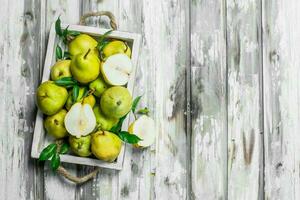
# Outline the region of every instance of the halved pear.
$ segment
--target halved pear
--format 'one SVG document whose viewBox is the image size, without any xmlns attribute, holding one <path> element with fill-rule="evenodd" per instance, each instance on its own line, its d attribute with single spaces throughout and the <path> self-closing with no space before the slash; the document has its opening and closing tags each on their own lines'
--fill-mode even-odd
<svg viewBox="0 0 300 200">
<path fill-rule="evenodd" d="M 145 115 L 143 115 L 140 117 L 129 126 L 128 132 L 136 135 L 142 140 L 137 143 L 136 146 L 139 147 L 147 147 L 151 146 L 154 142 L 155 141 L 156 131 L 155 124 L 153 119 Z"/>
<path fill-rule="evenodd" d="M 122 53 L 118 54 L 115 54 L 111 56 L 108 57 L 106 61 L 102 64 L 101 69 L 102 74 L 104 79 L 108 84 L 116 86 L 120 86 L 124 85 L 128 82 L 131 71 L 132 73 L 133 66 L 131 60 L 126 54 Z"/>
<path fill-rule="evenodd" d="M 96 123 L 96 118 L 92 109 L 91 105 L 87 104 L 75 103 L 71 108 L 65 117 L 64 123 L 66 128 L 70 135 L 74 136 L 78 138 L 82 136 L 85 136 L 89 134 L 95 129 Z"/>
</svg>

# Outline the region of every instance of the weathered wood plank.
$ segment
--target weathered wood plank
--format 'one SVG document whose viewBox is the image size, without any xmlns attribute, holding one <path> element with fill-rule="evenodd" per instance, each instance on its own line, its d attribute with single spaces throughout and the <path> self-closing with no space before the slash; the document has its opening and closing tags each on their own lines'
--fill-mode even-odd
<svg viewBox="0 0 300 200">
<path fill-rule="evenodd" d="M 118 22 L 120 31 L 121 30 L 140 33 L 143 39 L 139 58 L 138 69 L 136 76 L 134 92 L 133 96 L 143 95 L 139 109 L 146 106 L 151 110 L 151 114 L 155 113 L 154 107 L 156 99 L 154 97 L 153 87 L 155 86 L 150 77 L 155 76 L 155 68 L 149 65 L 149 47 L 145 37 L 143 18 L 144 4 L 143 0 L 138 2 L 129 0 L 119 0 L 119 18 Z M 155 172 L 155 145 L 151 148 L 142 150 L 133 148 L 131 145 L 127 145 L 123 171 L 121 170 L 119 176 L 119 187 L 118 189 L 119 199 L 153 199 L 153 177 L 152 172 Z M 131 116 L 131 122 L 133 119 Z"/>
<path fill-rule="evenodd" d="M 2 112 L 0 119 L 0 183 L 1 187 L 0 189 L 1 199 L 33 199 L 42 198 L 42 194 L 38 182 L 43 181 L 39 167 L 30 159 L 30 149 L 34 124 L 34 117 L 36 112 L 34 94 L 39 78 L 39 51 L 38 40 L 40 36 L 39 27 L 39 16 L 40 12 L 35 8 L 39 7 L 39 1 L 27 0 L 22 2 L 16 1 L 9 1 L 2 2 L 0 10 L 1 14 L 0 20 L 2 27 L 0 34 L 1 43 L 0 46 L 0 78 L 1 76 L 0 86 L 2 97 L 0 100 L 0 108 Z"/>
<path fill-rule="evenodd" d="M 146 96 L 145 99 L 154 99 L 153 111 L 158 130 L 156 144 L 156 161 L 155 159 L 156 169 L 154 175 L 154 191 L 151 197 L 153 199 L 186 199 L 188 195 L 187 186 L 189 182 L 187 174 L 189 173 L 187 168 L 189 160 L 187 141 L 187 137 L 185 127 L 185 121 L 186 117 L 184 114 L 186 107 L 186 87 L 186 81 L 185 79 L 188 60 L 187 56 L 188 36 L 189 32 L 187 12 L 189 8 L 188 1 L 173 0 L 161 1 L 155 1 L 145 0 L 143 3 L 143 12 L 142 21 L 143 19 L 144 42 L 142 48 L 149 52 L 143 59 L 147 59 L 147 82 L 149 89 L 153 89 L 151 96 Z M 144 194 L 143 192 L 140 196 L 141 200 Z"/>
<path fill-rule="evenodd" d="M 261 180 L 263 165 L 263 147 L 260 123 L 261 117 L 260 82 L 260 72 L 262 67 L 261 58 L 261 0 L 255 0 L 239 1 L 231 0 L 227 0 L 227 41 L 228 47 L 227 51 L 228 75 L 228 154 L 228 199 L 262 199 L 263 184 Z"/>
<path fill-rule="evenodd" d="M 196 0 L 198 1 L 191 1 L 191 59 L 192 71 L 191 75 L 192 99 L 191 107 L 192 111 L 192 162 L 191 166 L 192 174 L 192 197 L 195 199 L 227 199 L 227 116 L 226 75 L 226 40 L 225 13 L 226 6 L 223 1 L 206 1 Z"/>
<path fill-rule="evenodd" d="M 61 16 L 61 20 L 65 23 L 71 23 L 76 24 L 79 20 L 80 4 L 79 0 L 73 1 L 75 0 L 52 0 L 45 3 L 44 8 L 44 16 L 41 16 L 41 23 L 45 23 L 41 26 L 45 29 L 40 31 L 45 31 L 47 36 L 49 33 L 49 31 L 52 24 L 60 14 Z M 44 169 L 44 178 L 45 182 L 44 185 L 45 195 L 44 193 L 45 199 L 75 199 L 76 191 L 76 186 L 68 182 L 55 173 L 54 174 L 50 168 L 46 165 Z M 76 174 L 76 165 L 68 164 L 63 164 L 65 168 L 69 170 L 72 173 Z M 48 37 L 46 36 L 45 38 L 47 41 Z"/>
<path fill-rule="evenodd" d="M 300 183 L 299 170 L 300 160 L 299 156 L 300 150 L 300 138 L 299 134 L 300 126 L 300 84 L 299 80 L 300 76 L 300 59 L 299 55 L 300 49 L 300 15 L 299 11 L 300 7 L 300 2 L 296 0 L 292 0 L 288 2 L 282 0 L 268 1 L 263 0 L 263 41 L 264 49 L 263 54 L 264 74 L 264 115 L 265 155 L 265 199 L 286 199 L 293 200 L 300 199 Z"/>
</svg>

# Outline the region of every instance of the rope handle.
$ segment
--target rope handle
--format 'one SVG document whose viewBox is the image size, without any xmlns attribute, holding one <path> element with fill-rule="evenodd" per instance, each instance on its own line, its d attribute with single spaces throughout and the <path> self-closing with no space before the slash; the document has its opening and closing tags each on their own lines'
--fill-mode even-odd
<svg viewBox="0 0 300 200">
<path fill-rule="evenodd" d="M 97 168 L 88 174 L 81 177 L 78 177 L 71 174 L 70 172 L 60 165 L 57 170 L 57 171 L 60 175 L 64 177 L 70 181 L 76 184 L 81 184 L 86 182 L 90 180 L 91 179 L 95 178 L 97 174 L 100 170 L 100 168 Z"/>
<path fill-rule="evenodd" d="M 90 17 L 103 16 L 107 16 L 110 20 L 110 25 L 114 31 L 115 30 L 117 29 L 117 25 L 115 16 L 109 11 L 99 11 L 97 12 L 91 12 L 87 13 L 82 16 L 81 16 L 79 24 L 82 25 L 86 25 L 85 20 Z"/>
<path fill-rule="evenodd" d="M 70 181 L 76 184 L 81 184 L 86 182 L 90 180 L 91 179 L 95 178 L 97 174 L 100 170 L 100 168 L 97 168 L 91 172 L 86 175 L 82 176 L 83 177 L 78 177 L 73 175 L 66 169 L 60 164 L 60 165 L 56 171 L 62 176 L 69 180 Z M 55 141 L 55 142 L 57 146 L 56 152 L 59 152 L 63 143 L 63 140 L 61 139 L 59 139 Z"/>
</svg>

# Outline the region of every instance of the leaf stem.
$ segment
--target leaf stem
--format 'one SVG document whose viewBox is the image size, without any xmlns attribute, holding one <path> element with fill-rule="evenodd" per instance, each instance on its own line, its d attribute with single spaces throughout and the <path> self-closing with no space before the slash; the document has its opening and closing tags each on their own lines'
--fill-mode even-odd
<svg viewBox="0 0 300 200">
<path fill-rule="evenodd" d="M 133 113 L 135 120 L 137 120 L 137 117 L 135 113 Z"/>
</svg>

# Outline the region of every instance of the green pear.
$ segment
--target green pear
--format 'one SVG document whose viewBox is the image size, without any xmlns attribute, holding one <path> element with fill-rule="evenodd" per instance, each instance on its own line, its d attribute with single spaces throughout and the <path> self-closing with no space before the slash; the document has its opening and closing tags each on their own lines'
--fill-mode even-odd
<svg viewBox="0 0 300 200">
<path fill-rule="evenodd" d="M 100 62 L 99 58 L 95 55 L 90 53 L 91 49 L 90 48 L 87 52 L 75 55 L 72 60 L 71 63 L 70 69 L 73 76 L 77 81 L 81 83 L 86 84 L 96 79 L 98 76 L 100 72 Z"/>
<path fill-rule="evenodd" d="M 129 46 L 125 43 L 123 41 L 115 40 L 110 42 L 104 47 L 102 53 L 103 51 L 104 58 L 106 58 L 112 55 L 120 53 L 125 53 L 130 59 L 131 55 L 131 50 Z"/>
<path fill-rule="evenodd" d="M 62 109 L 68 97 L 68 93 L 66 89 L 66 88 L 57 85 L 51 81 L 46 81 L 39 86 L 37 90 L 37 104 L 39 108 L 44 114 L 48 115 L 52 115 L 56 113 Z"/>
<path fill-rule="evenodd" d="M 100 105 L 101 109 L 106 116 L 110 118 L 120 118 L 127 114 L 130 110 L 132 105 L 132 97 L 130 93 L 127 88 L 119 86 L 115 86 L 108 89 L 103 93 L 100 101 Z"/>
<path fill-rule="evenodd" d="M 70 70 L 70 68 L 71 60 L 60 60 L 53 65 L 51 69 L 51 80 L 55 81 L 56 80 L 66 77 L 70 77 L 72 76 Z"/>
<path fill-rule="evenodd" d="M 110 130 L 113 126 L 117 124 L 119 120 L 114 118 L 109 118 L 105 116 L 102 112 L 100 108 L 101 107 L 96 105 L 93 109 L 96 119 L 97 125 L 98 126 L 100 130 Z"/>
<path fill-rule="evenodd" d="M 97 57 L 98 55 L 98 51 L 96 47 L 97 47 L 98 43 L 95 39 L 90 36 L 86 34 L 81 34 L 77 36 L 69 43 L 68 48 L 69 52 L 71 56 L 72 57 L 78 54 L 85 53 L 86 53 L 90 48 L 92 52 L 91 53 L 96 55 Z"/>
<path fill-rule="evenodd" d="M 92 153 L 99 159 L 109 162 L 113 162 L 118 156 L 121 150 L 122 144 L 122 142 L 116 134 L 106 131 L 97 131 L 96 133 L 92 134 L 92 138 L 91 147 Z"/>
<path fill-rule="evenodd" d="M 92 90 L 94 90 L 94 93 L 93 93 L 95 96 L 100 98 L 103 92 L 108 88 L 109 88 L 109 85 L 102 79 L 103 78 L 99 76 L 96 80 L 92 81 L 89 85 L 89 88 Z"/>
<path fill-rule="evenodd" d="M 82 99 L 82 98 L 84 94 L 85 90 L 82 86 L 79 90 L 79 92 L 78 96 L 76 100 L 76 102 L 78 102 L 82 100 L 82 103 L 85 104 L 86 104 L 86 103 L 91 105 L 91 107 L 95 107 L 94 106 L 96 102 L 96 101 L 95 97 L 91 94 Z M 73 93 L 72 91 L 73 90 L 69 91 L 68 99 L 67 100 L 65 106 L 67 110 L 71 110 L 70 109 L 75 102 L 73 102 L 73 95 L 72 97 Z"/>
<path fill-rule="evenodd" d="M 86 135 L 88 136 L 84 136 L 77 138 L 73 136 L 70 136 L 69 138 L 69 142 L 71 150 L 77 155 L 82 157 L 86 157 L 91 155 L 90 147 L 91 145 L 91 135 Z"/>
<path fill-rule="evenodd" d="M 66 137 L 68 134 L 64 124 L 64 119 L 67 113 L 67 111 L 63 109 L 62 108 L 59 112 L 51 116 L 47 116 L 44 122 L 44 126 L 47 132 L 55 138 L 58 139 Z"/>
</svg>

